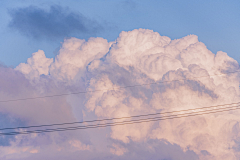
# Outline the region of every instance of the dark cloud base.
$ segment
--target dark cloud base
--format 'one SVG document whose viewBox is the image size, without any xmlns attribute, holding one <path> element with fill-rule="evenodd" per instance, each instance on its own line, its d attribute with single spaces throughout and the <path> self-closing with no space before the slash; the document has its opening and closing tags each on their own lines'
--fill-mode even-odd
<svg viewBox="0 0 240 160">
<path fill-rule="evenodd" d="M 82 35 L 82 36 L 87 35 L 92 36 L 97 33 L 103 30 L 103 27 L 95 21 L 89 19 L 80 14 L 68 11 L 67 9 L 64 9 L 60 6 L 51 6 L 49 12 L 34 6 L 29 6 L 29 7 L 10 10 L 9 13 L 11 15 L 12 19 L 9 24 L 9 27 L 14 29 L 27 36 L 32 37 L 36 39 L 48 39 L 53 40 L 57 38 L 61 38 L 71 36 L 71 34 Z"/>
<path fill-rule="evenodd" d="M 155 139 L 156 140 L 149 140 L 145 142 L 139 143 L 131 141 L 130 143 L 126 144 L 122 144 L 124 146 L 128 148 L 129 149 L 127 153 L 121 156 L 116 155 L 112 154 L 109 152 L 102 152 L 82 151 L 72 152 L 70 155 L 68 152 L 68 154 L 64 151 L 53 154 L 50 151 L 49 153 L 44 155 L 36 154 L 32 156 L 27 158 L 26 160 L 35 159 L 35 160 L 46 159 L 54 159 L 63 160 L 67 159 L 72 160 L 78 159 L 101 160 L 155 160 L 197 160 L 200 158 L 194 152 L 189 150 L 185 152 L 181 149 L 181 147 L 175 144 L 170 144 L 169 142 Z"/>
</svg>

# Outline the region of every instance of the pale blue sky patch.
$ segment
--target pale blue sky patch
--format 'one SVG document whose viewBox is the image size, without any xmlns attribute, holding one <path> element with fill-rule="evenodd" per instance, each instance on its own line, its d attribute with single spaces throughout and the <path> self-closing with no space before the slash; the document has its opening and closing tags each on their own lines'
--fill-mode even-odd
<svg viewBox="0 0 240 160">
<path fill-rule="evenodd" d="M 180 38 L 187 35 L 192 34 L 197 35 L 202 42 L 214 53 L 221 50 L 227 53 L 236 60 L 240 61 L 238 44 L 240 43 L 238 30 L 240 26 L 240 14 L 239 10 L 240 6 L 240 2 L 235 0 L 229 1 L 179 1 L 175 0 L 169 1 L 159 1 L 155 0 L 145 1 L 141 0 L 137 1 L 132 0 L 130 1 L 123 0 L 111 1 L 110 0 L 102 1 L 93 0 L 87 1 L 57 1 L 53 0 L 49 1 L 32 1 L 26 0 L 16 1 L 8 1 L 4 0 L 1 5 L 0 18 L 1 22 L 0 34 L 1 32 L 0 49 L 0 60 L 7 65 L 17 66 L 20 62 L 25 62 L 31 53 L 36 52 L 39 48 L 46 52 L 47 57 L 54 57 L 53 51 L 60 46 L 60 42 L 67 36 L 72 36 L 87 39 L 92 36 L 102 37 L 110 41 L 115 40 L 121 31 L 128 31 L 139 28 L 151 29 L 163 35 L 169 36 L 172 39 Z M 55 39 L 55 41 L 49 42 L 40 42 L 37 40 L 32 40 L 32 37 Z M 14 28 L 17 32 L 9 28 L 9 24 Z M 12 44 L 10 48 L 9 44 Z"/>
</svg>

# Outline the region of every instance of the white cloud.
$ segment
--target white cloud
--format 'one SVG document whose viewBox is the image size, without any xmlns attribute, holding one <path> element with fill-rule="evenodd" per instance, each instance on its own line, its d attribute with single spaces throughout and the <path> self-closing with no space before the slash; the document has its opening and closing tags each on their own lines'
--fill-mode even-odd
<svg viewBox="0 0 240 160">
<path fill-rule="evenodd" d="M 44 51 L 40 50 L 38 50 L 38 52 L 33 53 L 31 58 L 28 58 L 27 63 L 22 63 L 17 66 L 16 69 L 17 70 L 23 73 L 27 78 L 32 79 L 37 78 L 41 75 L 48 75 L 49 73 L 49 67 L 53 61 L 53 59 L 51 58 L 46 58 Z"/>
<path fill-rule="evenodd" d="M 77 78 L 76 77 L 78 73 L 85 70 L 87 65 L 93 60 L 101 58 L 109 50 L 109 46 L 108 41 L 102 38 L 90 38 L 86 43 L 85 40 L 81 40 L 76 38 L 71 38 L 66 40 L 65 40 L 60 50 L 59 49 L 59 54 L 56 56 L 55 61 L 51 66 L 50 70 L 51 76 L 52 76 L 57 79 L 60 80 L 67 82 Z"/>
<path fill-rule="evenodd" d="M 216 55 L 209 51 L 203 43 L 198 41 L 197 36 L 191 35 L 175 40 L 168 38 L 150 30 L 138 29 L 121 33 L 116 41 L 108 43 L 104 38 L 91 38 L 87 41 L 75 38 L 71 38 L 64 41 L 60 50 L 54 61 L 45 57 L 43 51 L 36 52 L 27 62 L 16 67 L 27 79 L 21 75 L 9 77 L 20 77 L 24 81 L 31 80 L 25 91 L 18 90 L 21 96 L 15 93 L 13 88 L 8 96 L 2 92 L 3 97 L 16 98 L 32 95 L 36 96 L 74 92 L 87 90 L 87 94 L 81 94 L 19 102 L 23 109 L 11 109 L 15 104 L 4 104 L 0 111 L 14 116 L 26 121 L 27 124 L 39 124 L 57 122 L 63 122 L 129 116 L 202 107 L 237 102 L 239 101 L 239 73 L 233 73 L 226 75 L 211 75 L 220 74 L 239 69 L 237 61 L 229 57 L 226 53 L 219 51 Z M 29 151 L 52 157 L 54 153 L 68 154 L 72 151 L 83 154 L 90 160 L 89 152 L 99 156 L 98 159 L 103 159 L 107 157 L 123 159 L 142 159 L 141 154 L 132 157 L 131 153 L 141 153 L 141 150 L 147 150 L 146 155 L 155 158 L 189 159 L 227 159 L 239 159 L 239 110 L 234 111 L 156 122 L 135 124 L 98 129 L 72 132 L 50 133 L 42 136 L 49 139 L 49 143 L 43 140 L 38 149 Z M 156 155 L 157 150 L 150 141 L 156 141 L 156 146 L 162 145 L 169 149 L 164 152 L 169 154 Z M 152 83 L 162 81 L 174 81 L 169 82 L 118 89 L 120 87 Z M 54 150 L 52 154 L 42 148 L 46 147 L 50 150 Z M 133 149 L 135 145 L 142 147 Z M 26 143 L 25 147 L 32 146 Z M 142 144 L 146 144 L 145 149 Z M 34 79 L 39 81 L 32 81 Z"/>
</svg>

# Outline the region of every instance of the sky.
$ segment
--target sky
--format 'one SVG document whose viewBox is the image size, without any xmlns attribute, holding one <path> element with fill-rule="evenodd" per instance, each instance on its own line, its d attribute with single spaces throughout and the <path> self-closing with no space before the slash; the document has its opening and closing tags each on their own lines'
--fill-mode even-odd
<svg viewBox="0 0 240 160">
<path fill-rule="evenodd" d="M 142 28 L 154 30 L 162 35 L 170 37 L 172 39 L 177 39 L 192 34 L 197 35 L 202 42 L 214 53 L 218 51 L 223 51 L 228 53 L 232 57 L 238 61 L 240 60 L 238 54 L 239 34 L 238 30 L 240 23 L 238 20 L 240 15 L 238 10 L 240 3 L 239 1 L 225 1 L 221 0 L 217 1 L 179 1 L 175 0 L 167 1 L 158 1 L 154 0 L 146 1 L 136 1 L 130 0 L 122 1 L 118 0 L 114 1 L 108 0 L 97 1 L 92 0 L 88 1 L 62 1 L 44 0 L 40 1 L 24 0 L 16 0 L 9 1 L 3 0 L 0 7 L 1 19 L 0 29 L 2 38 L 0 43 L 1 63 L 10 66 L 16 66 L 22 62 L 26 62 L 27 58 L 34 52 L 40 49 L 44 50 L 49 58 L 54 57 L 64 38 L 68 37 L 72 37 L 87 39 L 91 37 L 102 37 L 110 41 L 115 40 L 121 31 L 129 31 L 135 29 Z M 73 18 L 66 18 L 71 15 Z"/>
<path fill-rule="evenodd" d="M 151 0 L 147 1 L 139 0 L 91 0 L 87 1 L 75 0 L 62 1 L 50 0 L 1 0 L 0 5 L 0 116 L 0 159 L 6 160 L 37 159 L 50 159 L 55 160 L 74 159 L 122 159 L 201 160 L 215 160 L 227 159 L 234 160 L 240 158 L 240 113 L 237 109 L 240 101 L 239 82 L 240 78 L 239 69 L 240 56 L 239 52 L 240 2 L 235 0 L 229 1 L 199 1 L 173 0 L 165 1 Z M 46 132 L 53 129 L 71 127 L 83 127 L 97 124 L 97 128 L 92 128 L 62 131 Z M 28 128 L 14 128 L 22 126 L 36 126 Z M 86 121 L 109 119 L 102 121 L 86 122 Z M 36 133 L 36 130 L 46 130 L 42 133 Z M 62 125 L 42 126 L 50 124 L 60 124 Z M 111 125 L 107 127 L 98 127 L 107 124 Z M 27 134 L 22 134 L 30 131 L 35 133 Z M 79 122 L 72 124 L 64 123 Z"/>
</svg>

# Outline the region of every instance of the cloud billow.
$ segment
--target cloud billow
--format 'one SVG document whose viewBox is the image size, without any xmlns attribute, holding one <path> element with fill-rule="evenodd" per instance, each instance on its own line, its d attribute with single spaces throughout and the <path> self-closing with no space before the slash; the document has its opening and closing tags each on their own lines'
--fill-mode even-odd
<svg viewBox="0 0 240 160">
<path fill-rule="evenodd" d="M 89 19 L 81 14 L 71 12 L 66 9 L 64 9 L 60 6 L 51 6 L 49 11 L 46 11 L 40 8 L 33 6 L 29 6 L 29 7 L 10 10 L 9 14 L 11 15 L 12 19 L 9 24 L 9 27 L 17 30 L 21 33 L 28 36 L 38 39 L 42 39 L 44 38 L 54 40 L 54 39 L 69 36 L 74 33 L 76 35 L 84 36 L 89 35 L 93 35 L 103 30 L 103 28 L 98 22 Z"/>
<path fill-rule="evenodd" d="M 22 99 L 28 97 L 40 97 L 63 94 L 62 96 L 48 97 L 8 103 L 0 103 L 0 113 L 8 115 L 21 120 L 27 125 L 38 125 L 91 120 L 96 119 L 107 119 L 115 117 L 126 117 L 151 113 L 168 112 L 234 103 L 240 101 L 239 82 L 239 72 L 223 75 L 223 73 L 235 71 L 239 69 L 237 61 L 230 57 L 224 52 L 220 51 L 214 54 L 193 34 L 179 39 L 172 40 L 168 37 L 159 35 L 159 33 L 146 29 L 136 29 L 128 32 L 123 31 L 115 41 L 111 42 L 99 37 L 86 40 L 75 38 L 65 39 L 56 58 L 47 58 L 42 50 L 33 53 L 26 63 L 21 63 L 14 69 L 0 68 L 0 94 L 1 100 L 16 99 Z M 208 114 L 161 121 L 109 127 L 105 128 L 92 129 L 24 135 L 17 135 L 9 142 L 9 146 L 0 146 L 0 159 L 8 159 L 4 157 L 16 159 L 22 156 L 26 159 L 70 159 L 78 159 L 80 154 L 82 159 L 140 159 L 180 159 L 189 160 L 198 159 L 202 160 L 227 159 L 231 160 L 240 158 L 239 146 L 240 132 L 240 110 L 221 112 L 214 114 Z M 88 92 L 84 94 L 66 94 L 79 92 Z M 125 87 L 130 85 L 135 85 L 135 87 Z M 136 120 L 135 117 L 128 120 Z"/>
</svg>

